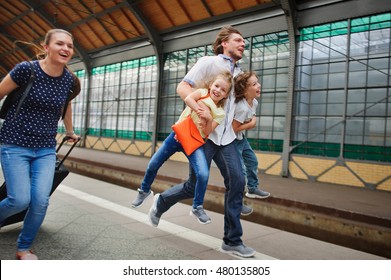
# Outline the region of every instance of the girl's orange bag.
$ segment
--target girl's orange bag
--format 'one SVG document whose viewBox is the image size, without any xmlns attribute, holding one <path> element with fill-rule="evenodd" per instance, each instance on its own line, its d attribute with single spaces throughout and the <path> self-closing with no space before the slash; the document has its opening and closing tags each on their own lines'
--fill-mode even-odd
<svg viewBox="0 0 391 280">
<path fill-rule="evenodd" d="M 172 128 L 176 135 L 178 140 L 182 146 L 185 152 L 188 156 L 192 154 L 195 150 L 202 146 L 205 142 L 198 129 L 192 119 L 190 115 L 183 120 L 172 125 Z"/>
</svg>

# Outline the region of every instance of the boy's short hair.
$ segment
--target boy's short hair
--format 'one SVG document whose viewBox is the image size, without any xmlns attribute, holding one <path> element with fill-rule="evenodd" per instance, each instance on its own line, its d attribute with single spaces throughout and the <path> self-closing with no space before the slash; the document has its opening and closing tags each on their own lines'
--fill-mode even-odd
<svg viewBox="0 0 391 280">
<path fill-rule="evenodd" d="M 247 85 L 249 78 L 253 76 L 258 77 L 256 73 L 253 71 L 245 71 L 235 77 L 234 81 L 234 89 L 235 101 L 236 103 L 245 98 L 245 89 L 247 88 L 248 84 Z"/>
</svg>

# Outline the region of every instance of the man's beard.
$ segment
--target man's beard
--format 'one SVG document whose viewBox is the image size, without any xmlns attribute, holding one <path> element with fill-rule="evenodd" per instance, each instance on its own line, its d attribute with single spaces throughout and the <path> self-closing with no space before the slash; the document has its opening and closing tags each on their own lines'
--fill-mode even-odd
<svg viewBox="0 0 391 280">
<path fill-rule="evenodd" d="M 233 51 L 228 51 L 229 54 L 231 58 L 232 58 L 236 61 L 240 60 L 242 57 L 242 55 L 239 55 L 237 54 Z"/>
</svg>

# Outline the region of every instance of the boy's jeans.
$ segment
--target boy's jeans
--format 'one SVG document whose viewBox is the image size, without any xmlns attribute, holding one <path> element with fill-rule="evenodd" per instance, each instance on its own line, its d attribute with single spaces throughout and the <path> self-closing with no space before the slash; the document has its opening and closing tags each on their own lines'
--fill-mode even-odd
<svg viewBox="0 0 391 280">
<path fill-rule="evenodd" d="M 239 153 L 242 157 L 241 158 L 243 168 L 243 172 L 246 179 L 247 187 L 249 189 L 255 189 L 257 188 L 259 184 L 258 175 L 258 161 L 256 156 L 254 152 L 246 138 L 244 137 L 243 139 L 239 140 L 235 140 L 236 145 L 238 149 Z"/>
</svg>

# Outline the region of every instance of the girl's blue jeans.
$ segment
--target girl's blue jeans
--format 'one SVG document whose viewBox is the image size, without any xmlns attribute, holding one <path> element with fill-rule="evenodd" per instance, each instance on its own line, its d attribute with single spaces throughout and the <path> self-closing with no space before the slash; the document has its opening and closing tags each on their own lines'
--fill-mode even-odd
<svg viewBox="0 0 391 280">
<path fill-rule="evenodd" d="M 152 184 L 156 176 L 158 171 L 165 161 L 167 161 L 174 153 L 179 152 L 184 152 L 182 147 L 180 143 L 174 138 L 175 134 L 173 131 L 164 141 L 162 145 L 152 157 L 148 165 L 143 181 L 141 185 L 141 189 L 145 192 L 149 192 Z M 203 147 L 202 146 L 196 150 L 189 156 L 186 155 L 189 161 L 191 168 L 194 170 L 196 178 L 195 189 L 193 204 L 193 208 L 204 205 L 203 204 L 209 177 L 209 170 Z"/>
<path fill-rule="evenodd" d="M 44 219 L 49 203 L 49 198 L 54 176 L 56 156 L 55 147 L 51 148 L 29 148 L 13 145 L 1 144 L 1 164 L 7 189 L 7 197 L 0 202 L 0 225 L 9 217 L 28 208 L 24 221 L 22 229 L 17 242 L 18 251 L 25 251 L 29 250 L 33 242 Z"/>
</svg>

